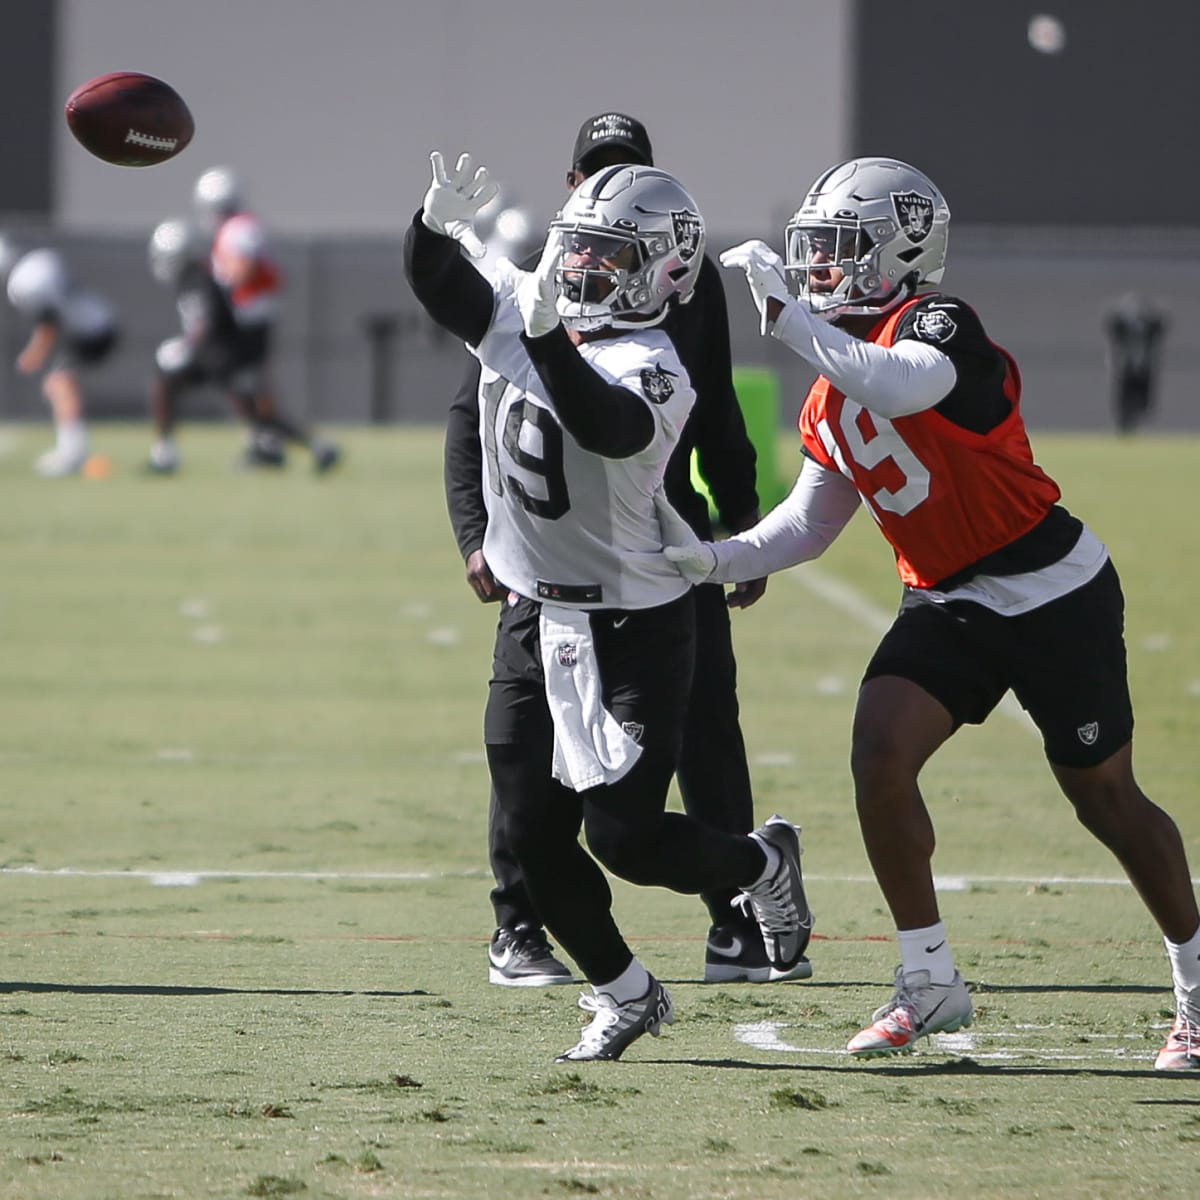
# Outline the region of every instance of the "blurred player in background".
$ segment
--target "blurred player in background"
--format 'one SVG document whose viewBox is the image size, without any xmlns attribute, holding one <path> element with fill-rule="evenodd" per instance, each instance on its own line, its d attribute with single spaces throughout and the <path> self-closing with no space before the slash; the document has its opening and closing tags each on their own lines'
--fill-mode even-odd
<svg viewBox="0 0 1200 1200">
<path fill-rule="evenodd" d="M 1117 426 L 1121 433 L 1133 433 L 1153 409 L 1162 344 L 1168 325 L 1167 317 L 1148 297 L 1129 292 L 1119 298 L 1105 318 L 1105 330 L 1109 340 L 1110 362 L 1114 392 L 1114 404 Z"/>
<path fill-rule="evenodd" d="M 196 220 L 204 234 L 211 238 L 210 265 L 212 279 L 225 295 L 239 345 L 237 352 L 239 377 L 234 388 L 235 406 L 244 407 L 253 430 L 244 457 L 248 466 L 284 466 L 287 442 L 303 446 L 311 452 L 314 469 L 323 473 L 337 464 L 341 454 L 337 445 L 306 430 L 284 412 L 275 397 L 270 376 L 270 358 L 276 321 L 280 312 L 284 285 L 283 273 L 271 253 L 267 233 L 260 219 L 244 209 L 240 183 L 231 168 L 217 166 L 204 172 L 196 182 L 192 199 Z"/>
<path fill-rule="evenodd" d="M 752 526 L 759 517 L 755 454 L 733 386 L 727 307 L 719 270 L 705 254 L 690 301 L 670 308 L 661 327 L 673 342 L 696 392 L 695 404 L 669 462 L 664 485 L 669 501 L 701 538 L 713 535 L 707 502 L 692 485 L 691 462 L 694 448 L 725 527 L 734 531 Z M 746 833 L 755 826 L 750 773 L 740 723 L 731 625 L 724 589 L 714 585 L 692 590 L 697 624 L 696 659 L 677 780 L 686 813 L 724 832 Z M 571 982 L 570 971 L 553 954 L 506 836 L 503 815 L 493 794 L 489 808 L 489 855 L 496 884 L 491 894 L 496 926 L 489 948 L 489 981 L 504 986 L 539 986 Z M 506 591 L 494 579 L 482 548 L 488 520 L 482 489 L 482 453 L 478 435 L 479 362 L 472 360 L 449 411 L 445 447 L 445 485 L 449 514 L 471 587 L 482 602 L 500 602 Z M 769 962 L 755 920 L 733 904 L 737 889 L 723 889 L 702 895 L 710 916 L 704 972 L 706 982 L 767 982 L 781 978 Z M 654 166 L 651 142 L 643 124 L 627 114 L 606 111 L 583 122 L 576 137 L 566 181 L 571 191 L 602 169 L 621 163 Z M 766 580 L 741 583 L 729 599 L 729 606 L 748 607 L 764 594 Z M 811 976 L 811 967 L 806 957 L 790 972 L 796 978 Z"/>
<path fill-rule="evenodd" d="M 51 249 L 35 249 L 22 254 L 6 242 L 0 249 L 0 269 L 7 268 L 7 296 L 15 308 L 33 324 L 29 339 L 15 361 L 17 370 L 24 375 L 42 374 L 41 389 L 51 409 L 55 430 L 55 446 L 35 460 L 34 470 L 43 477 L 63 477 L 81 472 L 90 453 L 80 372 L 103 362 L 111 353 L 119 334 L 114 309 L 106 298 L 76 283 L 61 253 Z"/>
<path fill-rule="evenodd" d="M 459 252 L 483 254 L 472 220 L 496 189 L 464 154 L 451 175 L 435 152 L 432 183 L 404 241 L 405 274 L 428 314 L 471 347 L 483 366 L 477 399 L 487 517 L 483 552 L 505 591 L 484 723 L 489 770 L 511 845 L 537 913 L 592 985 L 579 1004 L 594 1017 L 561 1060 L 615 1060 L 633 1040 L 674 1020 L 670 994 L 632 953 L 613 920 L 611 891 L 600 864 L 628 881 L 691 893 L 737 889 L 755 914 L 777 969 L 793 970 L 809 940 L 797 834 L 792 824 L 775 817 L 752 834 L 722 832 L 684 814 L 663 811 L 682 739 L 694 658 L 695 610 L 688 590 L 654 551 L 663 544 L 658 515 L 663 475 L 695 399 L 688 375 L 660 324 L 668 309 L 691 295 L 703 259 L 704 225 L 691 197 L 673 177 L 649 167 L 620 165 L 597 173 L 571 193 L 533 273 L 508 264 L 489 282 Z M 594 859 L 579 843 L 581 826 Z"/>
<path fill-rule="evenodd" d="M 1050 769 L 1082 825 L 1115 855 L 1163 934 L 1176 990 L 1176 1022 L 1154 1065 L 1161 1070 L 1200 1069 L 1200 919 L 1182 838 L 1172 818 L 1144 795 L 1133 774 L 1133 714 L 1128 683 L 1122 586 L 1104 543 L 1060 503 L 1060 488 L 1034 461 L 1020 410 L 1021 380 L 1015 360 L 989 339 L 974 309 L 937 289 L 944 273 L 950 213 L 942 194 L 922 172 L 891 158 L 862 158 L 839 164 L 820 175 L 786 229 L 787 263 L 761 240 L 726 250 L 721 262 L 745 272 L 764 334 L 770 333 L 820 372 L 801 409 L 800 424 L 805 460 L 793 493 L 755 527 L 728 540 L 665 552 L 694 581 L 726 581 L 755 577 L 813 559 L 830 545 L 860 506 L 868 507 L 893 550 L 904 590 L 900 611 L 866 667 L 853 722 L 851 761 L 860 831 L 878 883 L 895 921 L 900 958 L 893 996 L 849 1042 L 849 1053 L 862 1057 L 906 1052 L 922 1037 L 971 1025 L 974 1009 L 941 918 L 931 869 L 936 836 L 917 779 L 926 762 L 963 724 L 981 724 L 1010 689 L 1039 729 Z"/>
</svg>

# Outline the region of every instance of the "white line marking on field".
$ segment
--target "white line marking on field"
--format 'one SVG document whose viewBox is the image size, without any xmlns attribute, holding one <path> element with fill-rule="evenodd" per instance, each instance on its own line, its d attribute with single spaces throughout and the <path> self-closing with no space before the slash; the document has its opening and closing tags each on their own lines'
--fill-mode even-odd
<svg viewBox="0 0 1200 1200">
<path fill-rule="evenodd" d="M 1141 642 L 1141 648 L 1147 652 L 1156 653 L 1162 653 L 1171 649 L 1172 641 L 1170 633 L 1154 633 L 1145 635 Z"/>
<path fill-rule="evenodd" d="M 181 747 L 164 747 L 156 752 L 155 757 L 158 761 L 171 762 L 186 762 L 190 763 L 195 761 L 195 752 L 191 748 Z"/>
<path fill-rule="evenodd" d="M 224 627 L 217 625 L 202 625 L 194 628 L 191 635 L 193 640 L 202 644 L 217 644 L 225 640 L 226 634 Z"/>
<path fill-rule="evenodd" d="M 426 641 L 433 645 L 446 646 L 456 646 L 461 640 L 461 635 L 459 629 L 452 627 L 437 627 L 426 631 Z"/>
<path fill-rule="evenodd" d="M 1001 1031 L 994 1034 L 978 1031 L 932 1034 L 926 1052 L 932 1051 L 983 1060 L 998 1060 L 1033 1059 L 1043 1061 L 1109 1061 L 1116 1059 L 1131 1061 L 1145 1060 L 1150 1057 L 1146 1051 L 1131 1053 L 1126 1045 L 1107 1047 L 1096 1046 L 1090 1053 L 1075 1052 L 1076 1037 L 1072 1036 L 1072 1052 L 1054 1044 L 1030 1045 L 1001 1049 L 985 1049 L 992 1041 L 1014 1035 Z M 848 1057 L 846 1049 L 833 1046 L 800 1046 L 786 1040 L 786 1032 L 793 1028 L 787 1022 L 764 1021 L 751 1023 L 738 1023 L 733 1026 L 734 1041 L 768 1052 L 820 1055 L 835 1057 Z M 1141 1035 L 1089 1035 L 1088 1041 L 1110 1040 L 1125 1043 L 1145 1043 Z M 924 1048 L 918 1042 L 918 1053 Z M 897 1056 L 902 1060 L 908 1056 Z"/>
<path fill-rule="evenodd" d="M 192 620 L 203 620 L 208 618 L 210 614 L 209 601 L 204 597 L 194 597 L 181 602 L 179 606 L 179 614 Z"/>
<path fill-rule="evenodd" d="M 491 876 L 485 869 L 406 871 L 311 871 L 176 868 L 135 869 L 109 868 L 39 867 L 35 865 L 0 866 L 0 876 L 79 878 L 121 878 L 158 880 L 177 876 L 198 881 L 209 879 L 244 879 L 316 881 L 429 881 L 449 879 L 477 879 Z M 962 891 L 974 885 L 1130 887 L 1129 881 L 1122 877 L 1019 876 L 982 875 L 978 876 L 935 876 L 935 886 L 942 891 Z M 874 877 L 868 874 L 852 875 L 810 874 L 806 872 L 805 880 L 816 883 L 877 885 Z M 1194 884 L 1200 885 L 1200 879 L 1193 879 Z"/>
<path fill-rule="evenodd" d="M 165 881 L 186 881 L 188 886 L 206 880 L 243 880 L 248 879 L 314 881 L 429 881 L 455 878 L 472 879 L 482 878 L 489 873 L 483 870 L 449 871 L 394 871 L 390 872 L 247 870 L 213 869 L 181 870 L 117 869 L 41 868 L 34 866 L 0 867 L 0 875 L 51 878 L 117 878 L 144 879 L 160 886 Z"/>
<path fill-rule="evenodd" d="M 790 767 L 796 765 L 796 759 L 794 754 L 787 752 L 766 752 L 754 756 L 753 761 L 756 766 L 769 767 Z"/>
<path fill-rule="evenodd" d="M 883 634 L 891 625 L 895 615 L 878 607 L 854 588 L 810 563 L 804 563 L 782 572 L 789 578 L 876 634 Z M 1006 694 L 995 711 L 1017 722 L 1034 734 L 1039 733 L 1032 720 L 1010 692 Z"/>
</svg>

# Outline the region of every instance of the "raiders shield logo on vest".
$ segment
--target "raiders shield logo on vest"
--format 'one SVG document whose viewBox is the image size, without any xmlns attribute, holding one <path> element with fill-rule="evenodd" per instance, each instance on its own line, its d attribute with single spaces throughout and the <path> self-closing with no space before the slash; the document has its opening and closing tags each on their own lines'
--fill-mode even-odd
<svg viewBox="0 0 1200 1200">
<path fill-rule="evenodd" d="M 1099 727 L 1098 722 L 1090 722 L 1077 728 L 1077 733 L 1082 743 L 1089 746 L 1096 744 L 1099 733 Z"/>
<path fill-rule="evenodd" d="M 660 365 L 653 368 L 644 368 L 640 373 L 641 385 L 646 398 L 652 403 L 659 405 L 664 404 L 673 395 L 674 385 L 672 381 L 675 377 L 674 373 L 667 371 Z"/>
<path fill-rule="evenodd" d="M 910 242 L 920 243 L 927 237 L 932 228 L 933 202 L 931 198 L 914 191 L 890 193 L 899 226 Z"/>
</svg>

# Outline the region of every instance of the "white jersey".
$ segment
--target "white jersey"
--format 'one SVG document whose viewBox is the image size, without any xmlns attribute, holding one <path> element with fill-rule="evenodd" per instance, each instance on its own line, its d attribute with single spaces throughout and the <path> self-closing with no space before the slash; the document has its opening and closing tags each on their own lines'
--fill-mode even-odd
<svg viewBox="0 0 1200 1200">
<path fill-rule="evenodd" d="M 12 304 L 25 315 L 36 320 L 48 316 L 57 322 L 67 336 L 80 339 L 96 337 L 110 332 L 114 325 L 114 315 L 110 304 L 100 295 L 75 286 L 60 255 L 50 249 L 38 249 L 25 254 L 13 267 L 7 283 L 7 293 Z"/>
<path fill-rule="evenodd" d="M 523 326 L 508 283 L 497 281 L 494 318 L 479 346 L 471 349 L 482 364 L 479 398 L 484 494 L 488 520 L 483 550 L 492 573 L 503 585 L 523 596 L 576 608 L 642 609 L 669 603 L 690 587 L 661 554 L 663 540 L 653 499 L 696 397 L 670 339 L 659 330 L 630 331 L 619 337 L 583 343 L 579 354 L 608 382 L 622 385 L 640 397 L 653 415 L 657 434 L 646 449 L 625 459 L 612 459 L 584 450 L 563 427 L 520 337 Z"/>
</svg>

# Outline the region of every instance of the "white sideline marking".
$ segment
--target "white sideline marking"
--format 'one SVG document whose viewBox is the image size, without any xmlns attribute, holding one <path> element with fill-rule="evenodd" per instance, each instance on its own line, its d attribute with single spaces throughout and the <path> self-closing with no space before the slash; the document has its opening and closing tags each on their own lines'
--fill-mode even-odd
<svg viewBox="0 0 1200 1200">
<path fill-rule="evenodd" d="M 1074 1061 L 1149 1060 L 1150 1053 L 1143 1051 L 1131 1053 L 1126 1044 L 1107 1047 L 1096 1046 L 1088 1053 L 1076 1053 L 1077 1038 L 1072 1036 L 1072 1052 L 1055 1044 L 1042 1045 L 1028 1044 L 1007 1048 L 985 1049 L 994 1042 L 1018 1036 L 1015 1032 L 1000 1031 L 993 1033 L 962 1031 L 962 1032 L 931 1035 L 928 1050 L 983 1060 L 1010 1060 L 1031 1058 L 1043 1061 Z M 768 1052 L 848 1057 L 847 1049 L 828 1046 L 800 1046 L 785 1040 L 784 1033 L 793 1027 L 786 1022 L 765 1021 L 734 1024 L 733 1031 L 734 1041 Z M 1088 1035 L 1089 1042 L 1102 1041 L 1136 1043 L 1140 1050 L 1145 1040 L 1140 1034 L 1121 1035 Z M 1054 1026 L 1039 1027 L 1048 1030 Z"/>
<path fill-rule="evenodd" d="M 490 878 L 490 872 L 483 869 L 452 871 L 319 871 L 255 870 L 174 868 L 138 869 L 96 868 L 45 868 L 32 865 L 0 866 L 0 876 L 79 878 L 116 878 L 145 879 L 151 882 L 185 880 L 190 884 L 208 879 L 240 879 L 334 881 L 425 881 Z M 1130 882 L 1124 877 L 1105 877 L 966 875 L 935 876 L 935 886 L 942 891 L 962 891 L 975 884 L 1026 886 L 1075 885 L 1081 886 L 1128 887 Z M 877 885 L 873 875 L 838 875 L 805 873 L 808 882 Z M 1193 879 L 1193 884 L 1200 884 L 1200 879 Z"/>
<path fill-rule="evenodd" d="M 848 584 L 825 572 L 812 563 L 805 563 L 785 570 L 783 574 L 876 634 L 882 634 L 891 626 L 894 616 L 877 606 Z M 995 711 L 1013 720 L 1034 734 L 1039 734 L 1035 724 L 1011 693 L 1006 693 Z"/>
<path fill-rule="evenodd" d="M 119 878 L 144 879 L 156 885 L 191 886 L 205 880 L 241 880 L 246 879 L 316 881 L 427 881 L 457 878 L 482 878 L 491 874 L 482 870 L 459 871 L 373 872 L 236 870 L 218 869 L 183 870 L 42 868 L 32 866 L 0 867 L 0 875 L 32 877 L 87 878 Z"/>
</svg>

